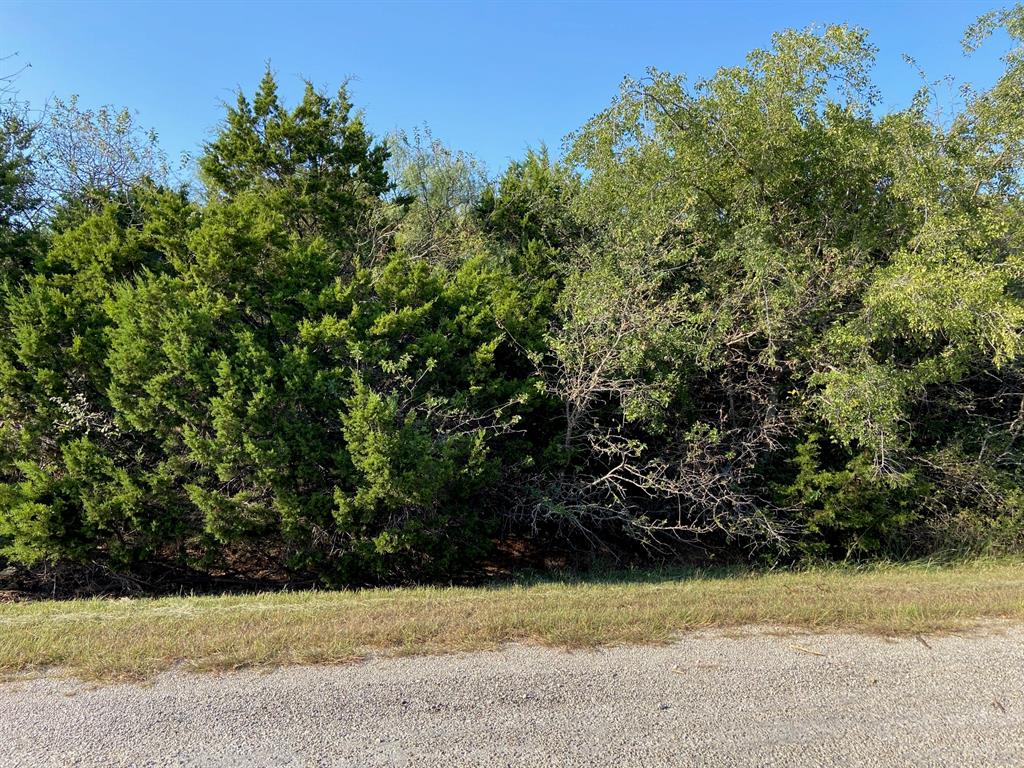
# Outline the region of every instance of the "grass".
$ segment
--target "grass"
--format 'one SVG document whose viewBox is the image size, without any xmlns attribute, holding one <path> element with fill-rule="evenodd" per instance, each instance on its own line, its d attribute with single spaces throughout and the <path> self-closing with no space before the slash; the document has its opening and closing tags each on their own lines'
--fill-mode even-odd
<svg viewBox="0 0 1024 768">
<path fill-rule="evenodd" d="M 445 653 L 495 648 L 513 641 L 576 649 L 630 643 L 664 643 L 687 631 L 755 625 L 815 631 L 851 631 L 898 635 L 964 630 L 993 619 L 1024 620 L 1024 562 L 1002 560 L 943 565 L 925 563 L 770 572 L 721 571 L 620 574 L 595 580 L 539 581 L 534 583 L 477 587 L 383 589 L 147 599 L 52 601 L 0 604 L 0 677 L 14 678 L 47 670 L 94 680 L 145 679 L 177 665 L 196 670 L 223 670 L 251 666 L 345 662 L 375 654 Z"/>
</svg>

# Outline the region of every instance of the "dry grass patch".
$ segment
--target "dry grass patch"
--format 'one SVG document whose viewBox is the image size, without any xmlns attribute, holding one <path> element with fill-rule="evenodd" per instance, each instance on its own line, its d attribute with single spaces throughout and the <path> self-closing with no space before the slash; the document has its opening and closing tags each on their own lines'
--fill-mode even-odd
<svg viewBox="0 0 1024 768">
<path fill-rule="evenodd" d="M 373 654 L 445 653 L 493 648 L 509 642 L 528 642 L 570 648 L 629 643 L 663 643 L 683 632 L 705 628 L 762 625 L 817 631 L 846 631 L 907 634 L 965 629 L 990 619 L 1024 620 L 1024 562 L 987 561 L 948 566 L 918 564 L 780 572 L 647 572 L 587 581 L 555 581 L 473 588 L 417 588 L 122 600 L 87 600 L 0 604 L 0 675 L 12 677 L 52 668 L 86 679 L 142 679 L 179 664 L 195 670 L 224 670 L 243 666 L 343 662 Z"/>
</svg>

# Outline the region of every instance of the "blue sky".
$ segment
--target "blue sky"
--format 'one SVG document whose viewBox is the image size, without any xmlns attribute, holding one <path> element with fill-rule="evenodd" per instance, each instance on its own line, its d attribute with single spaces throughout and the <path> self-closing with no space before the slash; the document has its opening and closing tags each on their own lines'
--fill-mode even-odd
<svg viewBox="0 0 1024 768">
<path fill-rule="evenodd" d="M 919 82 L 900 54 L 912 54 L 933 79 L 952 72 L 980 87 L 991 83 L 999 72 L 1000 45 L 989 46 L 965 60 L 958 45 L 964 27 L 992 5 L 972 2 L 712 3 L 453 2 L 449 3 L 164 3 L 0 2 L 0 54 L 18 51 L 19 61 L 32 64 L 17 82 L 22 96 L 39 105 L 51 96 L 79 94 L 82 105 L 114 104 L 135 109 L 142 125 L 156 129 L 170 155 L 197 150 L 219 122 L 224 102 L 239 88 L 252 91 L 269 59 L 287 98 L 300 92 L 303 77 L 332 91 L 346 78 L 372 129 L 379 134 L 428 123 L 434 135 L 481 158 L 493 173 L 540 141 L 557 150 L 563 137 L 610 101 L 624 75 L 639 75 L 650 65 L 700 78 L 722 65 L 739 63 L 748 50 L 768 44 L 772 31 L 814 23 L 847 22 L 867 27 L 880 51 L 875 75 L 888 107 L 905 107 Z"/>
</svg>

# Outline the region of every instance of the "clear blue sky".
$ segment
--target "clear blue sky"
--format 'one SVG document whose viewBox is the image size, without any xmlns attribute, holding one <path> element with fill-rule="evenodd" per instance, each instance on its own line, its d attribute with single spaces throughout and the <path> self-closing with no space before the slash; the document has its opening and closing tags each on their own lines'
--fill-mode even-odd
<svg viewBox="0 0 1024 768">
<path fill-rule="evenodd" d="M 231 100 L 237 87 L 251 92 L 269 59 L 288 98 L 300 92 L 302 77 L 333 91 L 341 80 L 352 77 L 352 94 L 378 134 L 427 123 L 438 137 L 481 158 L 493 173 L 541 140 L 557 151 L 564 136 L 609 102 L 624 74 L 639 75 L 650 65 L 695 77 L 708 75 L 718 66 L 738 63 L 749 49 L 767 45 L 772 31 L 814 23 L 849 22 L 869 28 L 880 50 L 876 74 L 888 107 L 905 106 L 919 82 L 900 54 L 912 54 L 934 79 L 951 72 L 977 85 L 990 84 L 998 72 L 1000 45 L 989 46 L 970 59 L 963 58 L 958 44 L 964 27 L 992 5 L 972 2 L 718 3 L 511 3 L 355 3 L 183 2 L 170 3 L 0 2 L 0 53 L 17 51 L 32 67 L 17 81 L 22 95 L 38 105 L 53 95 L 79 94 L 82 105 L 116 104 L 135 109 L 143 126 L 155 128 L 170 156 L 198 149 L 222 116 L 221 101 Z"/>
</svg>

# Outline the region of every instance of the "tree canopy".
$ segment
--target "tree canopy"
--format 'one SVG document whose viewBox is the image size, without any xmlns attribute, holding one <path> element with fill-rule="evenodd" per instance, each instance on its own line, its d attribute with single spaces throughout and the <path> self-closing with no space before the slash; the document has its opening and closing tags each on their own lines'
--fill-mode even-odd
<svg viewBox="0 0 1024 768">
<path fill-rule="evenodd" d="M 0 133 L 0 558 L 29 567 L 62 562 L 138 576 L 160 572 L 282 574 L 334 585 L 458 578 L 481 567 L 503 540 L 672 557 L 704 550 L 769 560 L 1016 549 L 1024 543 L 1024 257 L 1020 182 L 1024 167 L 1024 11 L 1019 7 L 982 16 L 964 37 L 970 51 L 1000 28 L 1012 39 L 1002 76 L 989 91 L 966 91 L 962 110 L 940 121 L 927 85 L 904 110 L 883 112 L 871 77 L 875 51 L 865 30 L 844 26 L 779 32 L 769 47 L 698 82 L 657 70 L 624 82 L 617 98 L 570 137 L 562 160 L 539 147 L 492 180 L 475 160 L 423 131 L 382 140 L 371 135 L 344 86 L 333 96 L 308 85 L 296 107 L 285 106 L 269 69 L 252 96 L 240 93 L 198 161 L 200 188 L 174 185 L 153 135 L 137 129 L 129 112 L 62 102 L 38 125 L 5 107 Z"/>
</svg>

